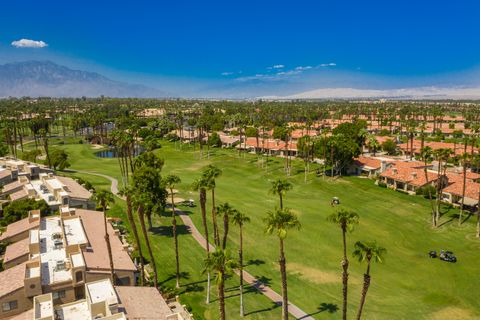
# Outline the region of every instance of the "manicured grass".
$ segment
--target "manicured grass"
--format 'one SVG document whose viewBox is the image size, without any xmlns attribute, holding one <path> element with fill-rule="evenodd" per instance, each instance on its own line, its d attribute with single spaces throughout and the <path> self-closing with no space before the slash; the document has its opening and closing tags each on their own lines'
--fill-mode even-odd
<svg viewBox="0 0 480 320">
<path fill-rule="evenodd" d="M 375 186 L 371 180 L 349 177 L 334 180 L 318 178 L 311 174 L 307 183 L 303 182 L 303 164 L 297 161 L 290 179 L 295 188 L 286 195 L 285 204 L 297 213 L 303 226 L 301 231 L 291 232 L 286 242 L 287 266 L 289 274 L 289 299 L 318 319 L 339 318 L 341 305 L 341 234 L 339 228 L 327 222 L 325 217 L 336 210 L 329 205 L 333 196 L 339 197 L 343 207 L 357 211 L 361 217 L 359 226 L 348 237 L 349 253 L 353 250 L 354 242 L 360 240 L 376 240 L 388 250 L 385 264 L 372 266 L 372 282 L 367 298 L 365 309 L 365 319 L 414 319 L 423 318 L 446 319 L 468 319 L 480 316 L 480 304 L 475 293 L 480 284 L 480 280 L 476 273 L 480 259 L 480 241 L 474 237 L 474 217 L 458 227 L 456 220 L 449 222 L 457 210 L 446 210 L 441 222 L 446 223 L 436 231 L 430 227 L 429 202 L 423 198 L 409 196 Z M 276 238 L 264 235 L 263 216 L 279 202 L 276 197 L 268 193 L 271 180 L 283 176 L 283 159 L 274 158 L 269 165 L 269 174 L 265 174 L 254 155 L 240 156 L 233 150 L 214 150 L 209 158 L 200 160 L 198 152 L 188 147 L 179 152 L 168 142 L 158 152 L 165 160 L 164 174 L 176 172 L 183 180 L 178 188 L 185 199 L 194 198 L 198 204 L 198 194 L 189 191 L 191 182 L 201 174 L 201 169 L 210 162 L 223 169 L 223 174 L 217 181 L 217 203 L 227 202 L 250 216 L 252 221 L 245 229 L 245 259 L 248 263 L 247 270 L 280 292 L 280 277 L 278 271 L 278 242 Z M 99 159 L 92 155 L 91 147 L 87 145 L 64 145 L 71 158 L 72 168 L 98 172 L 119 177 L 116 159 Z M 192 283 L 206 279 L 200 272 L 204 253 L 190 236 L 182 234 L 180 240 L 182 268 L 191 277 L 183 283 Z M 174 259 L 171 241 L 168 237 L 153 234 L 161 280 L 172 276 Z M 358 305 L 365 266 L 350 258 L 349 314 L 352 318 Z M 207 319 L 216 319 L 216 304 L 205 307 L 203 289 L 195 288 L 182 296 L 182 300 L 193 306 L 196 313 Z M 428 250 L 448 249 L 455 252 L 459 260 L 456 265 L 428 258 Z M 271 303 L 259 294 L 251 293 L 246 306 L 246 313 L 271 307 Z M 277 310 L 250 314 L 249 318 L 278 319 L 281 311 Z M 229 247 L 232 254 L 236 253 L 238 238 L 237 228 L 231 226 Z M 232 319 L 237 317 L 238 298 L 228 298 L 227 307 Z M 202 226 L 197 206 L 191 216 L 197 226 Z M 169 219 L 155 219 L 155 226 L 169 226 Z M 121 206 L 111 212 L 122 216 Z M 230 283 L 230 287 L 238 281 L 235 276 Z M 84 177 L 90 181 L 101 179 Z M 211 204 L 209 195 L 208 210 Z"/>
<path fill-rule="evenodd" d="M 212 278 L 211 302 L 208 306 L 205 302 L 206 292 L 206 276 L 202 272 L 205 253 L 198 243 L 188 234 L 180 218 L 177 218 L 177 225 L 179 236 L 180 259 L 182 274 L 181 287 L 177 293 L 181 295 L 181 302 L 192 308 L 196 319 L 218 319 L 218 305 L 215 282 Z M 150 237 L 155 254 L 161 287 L 175 288 L 175 260 L 169 216 L 155 216 L 153 220 L 154 227 Z M 101 159 L 94 156 L 90 145 L 64 145 L 72 160 L 72 169 L 102 173 L 119 178 L 117 159 Z M 247 319 L 275 319 L 280 317 L 281 310 L 268 299 L 252 287 L 246 285 L 244 299 Z M 232 276 L 226 283 L 226 296 L 227 316 L 231 319 L 239 318 L 238 276 Z M 83 173 L 67 174 L 79 177 L 90 182 L 98 189 L 110 190 L 110 182 L 104 178 Z M 125 202 L 117 198 L 108 213 L 112 216 L 120 217 L 126 223 L 127 229 L 131 230 L 127 219 Z M 142 242 L 145 255 L 147 253 L 143 237 Z M 141 233 L 138 223 L 137 227 Z"/>
</svg>

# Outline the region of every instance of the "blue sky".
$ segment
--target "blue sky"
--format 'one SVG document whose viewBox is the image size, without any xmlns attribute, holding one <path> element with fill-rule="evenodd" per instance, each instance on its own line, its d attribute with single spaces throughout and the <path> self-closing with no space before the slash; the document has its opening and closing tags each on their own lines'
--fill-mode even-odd
<svg viewBox="0 0 480 320">
<path fill-rule="evenodd" d="M 323 86 L 354 86 L 367 78 L 372 86 L 385 84 L 385 79 L 401 86 L 444 82 L 454 74 L 462 74 L 460 84 L 467 85 L 480 65 L 480 2 L 476 1 L 267 1 L 67 1 L 18 1 L 3 2 L 0 14 L 0 62 L 16 61 L 30 59 L 47 59 L 70 66 L 100 72 L 117 79 L 161 85 L 169 81 L 178 85 L 185 83 L 232 88 L 236 86 L 246 89 L 246 83 L 257 87 L 264 83 L 266 87 L 274 82 L 292 85 L 295 90 L 309 89 L 307 84 Z M 10 43 L 21 38 L 45 42 L 48 46 L 41 48 L 15 48 Z"/>
</svg>

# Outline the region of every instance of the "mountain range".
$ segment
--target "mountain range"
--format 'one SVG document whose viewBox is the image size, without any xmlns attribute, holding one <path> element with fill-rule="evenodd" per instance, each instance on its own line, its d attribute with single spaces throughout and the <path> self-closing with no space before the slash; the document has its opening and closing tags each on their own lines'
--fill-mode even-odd
<svg viewBox="0 0 480 320">
<path fill-rule="evenodd" d="M 234 80 L 227 82 L 218 82 L 208 85 L 199 80 L 196 84 L 192 82 L 187 84 L 181 81 L 170 79 L 161 86 L 163 88 L 172 87 L 171 93 L 144 85 L 115 81 L 95 72 L 76 70 L 48 61 L 23 61 L 0 65 L 0 98 L 29 96 L 30 97 L 96 97 L 100 96 L 119 97 L 157 98 L 168 97 L 233 99 L 258 98 L 274 100 L 311 99 L 395 99 L 399 100 L 416 99 L 438 100 L 443 99 L 480 99 L 480 69 L 474 72 L 443 77 L 443 82 L 432 83 L 427 81 L 417 83 L 410 81 L 399 82 L 389 88 L 379 88 L 382 84 L 359 75 L 331 73 L 326 73 L 323 79 L 306 78 L 303 82 L 285 81 L 274 81 L 266 82 L 261 79 L 255 79 L 245 82 Z"/>
<path fill-rule="evenodd" d="M 0 65 L 0 97 L 20 97 L 24 96 L 37 97 L 45 96 L 54 97 L 97 97 L 101 95 L 115 97 L 159 97 L 164 96 L 164 93 L 142 85 L 133 84 L 115 81 L 97 73 L 71 69 L 67 67 L 59 65 L 50 61 L 24 61 L 22 62 L 16 62 Z"/>
</svg>

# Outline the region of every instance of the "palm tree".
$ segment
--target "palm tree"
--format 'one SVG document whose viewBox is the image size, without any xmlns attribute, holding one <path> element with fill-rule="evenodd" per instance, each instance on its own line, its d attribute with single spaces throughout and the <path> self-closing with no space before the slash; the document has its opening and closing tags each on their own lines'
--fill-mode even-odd
<svg viewBox="0 0 480 320">
<path fill-rule="evenodd" d="M 204 229 L 205 237 L 206 244 L 207 258 L 209 257 L 210 249 L 208 232 L 208 228 L 206 216 L 207 189 L 209 188 L 208 180 L 203 176 L 200 178 L 195 180 L 192 185 L 192 189 L 199 192 L 199 199 L 201 210 L 202 220 L 202 224 Z M 207 272 L 207 294 L 206 303 L 209 304 L 210 300 L 210 272 Z"/>
<path fill-rule="evenodd" d="M 380 146 L 380 145 L 375 136 L 373 135 L 368 135 L 368 141 L 369 152 L 371 152 L 371 154 L 373 149 L 373 157 L 374 156 L 376 156 L 376 152 Z"/>
<path fill-rule="evenodd" d="M 428 169 L 427 171 L 428 162 L 432 160 L 433 158 L 433 151 L 431 147 L 427 146 L 421 148 L 421 157 L 423 158 L 424 164 L 424 170 L 425 180 L 428 184 L 429 179 L 428 178 Z M 436 227 L 436 220 L 435 207 L 433 201 L 431 188 L 427 186 L 428 193 L 429 199 L 431 205 L 432 217 L 432 227 Z"/>
<path fill-rule="evenodd" d="M 104 238 L 106 243 L 108 254 L 109 259 L 110 267 L 111 278 L 112 284 L 115 284 L 115 276 L 113 258 L 111 245 L 107 228 L 107 217 L 106 212 L 108 204 L 113 203 L 114 201 L 114 196 L 112 192 L 104 190 L 100 190 L 92 196 L 97 203 L 99 203 L 102 208 L 104 220 L 104 233 L 105 231 Z"/>
<path fill-rule="evenodd" d="M 225 250 L 226 249 L 226 245 L 229 229 L 229 219 L 236 211 L 236 209 L 232 208 L 228 203 L 224 203 L 224 204 L 219 205 L 216 210 L 216 211 L 219 215 L 223 217 L 223 232 L 222 245 L 222 249 Z"/>
<path fill-rule="evenodd" d="M 293 229 L 300 229 L 301 225 L 296 215 L 291 212 L 288 208 L 283 209 L 275 208 L 275 210 L 267 212 L 267 216 L 264 220 L 266 224 L 266 234 L 275 234 L 279 240 L 279 263 L 282 282 L 282 320 L 288 320 L 288 302 L 287 283 L 286 262 L 284 248 L 284 241 L 287 236 L 288 230 Z"/>
<path fill-rule="evenodd" d="M 272 194 L 277 195 L 279 196 L 280 204 L 280 209 L 283 209 L 283 198 L 286 194 L 286 192 L 292 189 L 293 185 L 289 182 L 286 180 L 278 179 L 274 181 L 273 180 L 272 185 L 270 191 Z"/>
<path fill-rule="evenodd" d="M 169 190 L 171 196 L 172 214 L 172 230 L 174 241 L 175 248 L 176 268 L 176 288 L 180 288 L 180 275 L 179 258 L 178 245 L 177 230 L 176 215 L 174 199 L 174 191 L 175 185 L 179 184 L 182 180 L 176 175 L 171 174 L 166 176 L 164 180 L 166 186 Z"/>
<path fill-rule="evenodd" d="M 357 315 L 357 320 L 360 320 L 363 309 L 365 302 L 367 292 L 371 282 L 370 270 L 372 259 L 374 262 L 383 263 L 383 257 L 386 253 L 386 249 L 377 245 L 376 241 L 364 242 L 359 241 L 355 243 L 355 249 L 353 253 L 354 257 L 358 258 L 359 262 L 367 261 L 367 269 L 364 275 L 364 283 L 363 285 L 360 303 Z"/>
<path fill-rule="evenodd" d="M 132 207 L 132 191 L 128 186 L 119 191 L 119 195 L 125 197 L 126 202 L 127 206 L 127 216 L 129 223 L 134 235 L 135 240 L 135 244 L 138 251 L 140 263 L 140 285 L 143 286 L 145 277 L 144 276 L 144 261 L 141 244 L 140 243 L 140 238 L 138 232 L 133 214 Z"/>
<path fill-rule="evenodd" d="M 158 170 L 147 166 L 141 166 L 134 171 L 132 182 L 132 187 L 135 191 L 134 198 L 134 202 L 136 206 L 141 228 L 145 241 L 151 262 L 154 275 L 154 284 L 155 288 L 158 288 L 158 274 L 154 256 L 145 222 L 146 211 L 152 211 L 155 205 L 157 195 L 162 187 L 161 184 L 161 178 Z"/>
<path fill-rule="evenodd" d="M 480 238 L 480 187 L 478 190 L 478 197 L 477 212 L 476 231 L 476 237 L 479 238 Z M 478 155 L 473 156 L 473 160 L 472 161 L 478 169 L 479 166 L 480 168 L 480 155 L 476 154 Z"/>
<path fill-rule="evenodd" d="M 235 225 L 239 226 L 239 260 L 240 282 L 240 287 L 239 285 L 240 293 L 240 316 L 242 317 L 244 316 L 243 293 L 243 224 L 250 222 L 250 218 L 241 212 L 236 209 L 232 217 L 232 221 Z"/>
<path fill-rule="evenodd" d="M 462 169 L 463 174 L 462 191 L 462 197 L 458 223 L 460 226 L 462 223 L 462 216 L 464 209 L 465 196 L 466 190 L 467 170 L 467 165 L 469 157 L 469 153 L 467 153 L 468 142 L 468 138 L 465 138 L 464 145 L 464 151 L 461 157 L 462 161 L 462 165 L 463 171 Z"/>
<path fill-rule="evenodd" d="M 219 303 L 220 319 L 225 320 L 225 300 L 224 285 L 225 277 L 232 274 L 237 267 L 237 262 L 230 258 L 228 251 L 223 250 L 217 247 L 214 252 L 205 259 L 205 267 L 204 272 L 214 272 L 216 278 L 218 290 Z"/>
<path fill-rule="evenodd" d="M 343 256 L 342 265 L 343 271 L 342 275 L 343 289 L 343 320 L 347 319 L 348 278 L 348 272 L 349 262 L 347 257 L 347 253 L 346 236 L 347 231 L 353 231 L 355 225 L 358 224 L 359 218 L 358 214 L 354 212 L 349 210 L 342 209 L 327 217 L 327 220 L 336 224 L 340 227 L 342 231 L 343 249 Z"/>
<path fill-rule="evenodd" d="M 203 177 L 207 178 L 209 189 L 211 190 L 212 204 L 212 219 L 214 238 L 214 242 L 216 246 L 220 246 L 220 242 L 218 228 L 216 218 L 215 195 L 216 181 L 215 179 L 221 175 L 222 171 L 217 167 L 213 165 L 208 165 L 203 172 Z"/>
</svg>

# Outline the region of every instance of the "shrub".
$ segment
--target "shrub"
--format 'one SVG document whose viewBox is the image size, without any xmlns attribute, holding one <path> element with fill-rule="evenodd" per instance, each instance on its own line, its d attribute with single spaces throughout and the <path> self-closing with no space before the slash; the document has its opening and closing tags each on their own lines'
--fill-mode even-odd
<svg viewBox="0 0 480 320">
<path fill-rule="evenodd" d="M 417 189 L 416 192 L 417 195 L 421 195 L 426 198 L 429 198 L 429 191 L 431 195 L 433 199 L 434 198 L 436 197 L 436 189 L 434 186 L 430 185 Z"/>
<path fill-rule="evenodd" d="M 27 217 L 30 210 L 34 210 L 39 209 L 42 216 L 46 215 L 50 213 L 50 209 L 47 203 L 43 200 L 37 201 L 34 199 L 21 199 L 23 200 L 18 200 L 10 203 L 4 207 L 4 218 L 0 222 L 1 225 L 7 225 Z"/>
<path fill-rule="evenodd" d="M 383 188 L 387 188 L 387 184 L 381 181 L 379 181 L 378 184 L 378 186 Z"/>
</svg>

